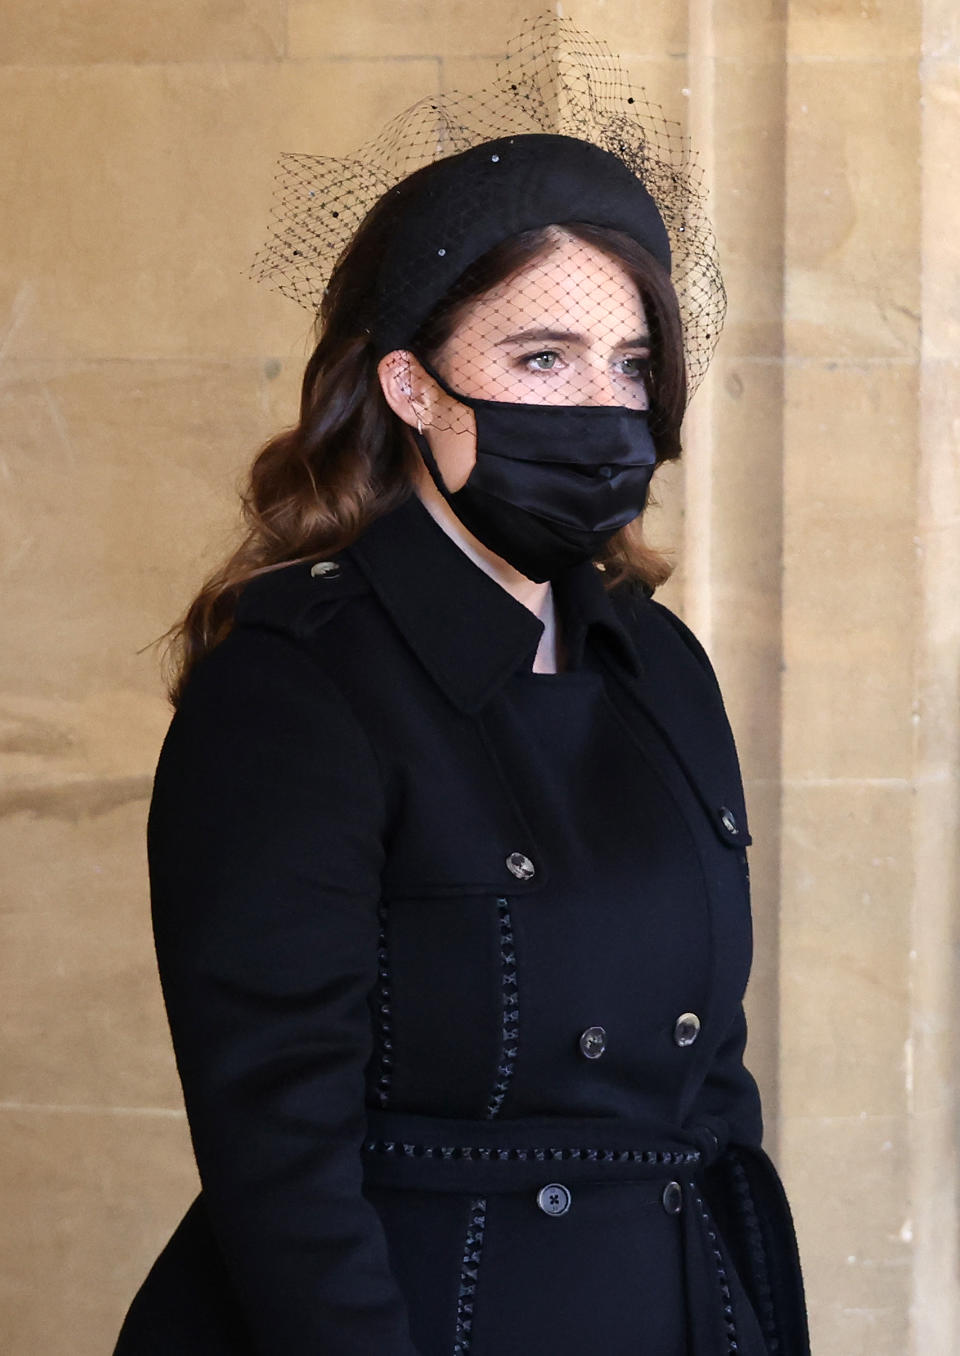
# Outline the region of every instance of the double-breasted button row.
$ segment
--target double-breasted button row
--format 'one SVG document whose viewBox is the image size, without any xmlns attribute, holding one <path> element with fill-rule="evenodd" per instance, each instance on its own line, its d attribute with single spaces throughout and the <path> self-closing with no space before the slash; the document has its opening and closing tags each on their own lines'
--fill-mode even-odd
<svg viewBox="0 0 960 1356">
<path fill-rule="evenodd" d="M 519 851 L 513 851 L 506 857 L 506 865 L 513 875 L 520 879 L 531 879 L 535 874 L 535 867 L 529 856 Z M 736 816 L 728 807 L 722 806 L 718 808 L 718 815 L 723 828 L 733 836 L 739 835 L 740 829 Z M 312 568 L 311 573 L 319 573 L 321 566 L 331 565 L 334 572 L 339 572 L 339 566 L 332 562 L 321 562 Z"/>
<path fill-rule="evenodd" d="M 694 1012 L 684 1012 L 676 1019 L 673 1032 L 673 1039 L 678 1046 L 685 1047 L 692 1045 L 697 1038 L 701 1029 L 700 1017 Z M 580 1051 L 586 1058 L 593 1059 L 599 1058 L 604 1052 L 607 1046 L 606 1032 L 603 1026 L 595 1025 L 587 1028 L 580 1034 L 578 1043 Z"/>
<path fill-rule="evenodd" d="M 537 1204 L 544 1213 L 550 1216 L 557 1216 L 567 1213 L 571 1206 L 572 1196 L 569 1188 L 560 1183 L 552 1182 L 538 1189 L 536 1198 Z M 661 1201 L 664 1212 L 673 1215 L 681 1213 L 683 1202 L 682 1189 L 679 1182 L 672 1180 L 666 1183 L 661 1193 Z"/>
</svg>

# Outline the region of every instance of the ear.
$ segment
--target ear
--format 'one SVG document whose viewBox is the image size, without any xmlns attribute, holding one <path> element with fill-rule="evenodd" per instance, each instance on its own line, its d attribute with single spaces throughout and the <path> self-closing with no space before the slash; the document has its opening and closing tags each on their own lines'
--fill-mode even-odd
<svg viewBox="0 0 960 1356">
<path fill-rule="evenodd" d="M 427 375 L 412 354 L 405 350 L 394 350 L 382 357 L 377 366 L 377 373 L 384 396 L 391 409 L 409 426 L 416 427 L 419 420 L 426 423 L 430 408 L 429 386 Z"/>
</svg>

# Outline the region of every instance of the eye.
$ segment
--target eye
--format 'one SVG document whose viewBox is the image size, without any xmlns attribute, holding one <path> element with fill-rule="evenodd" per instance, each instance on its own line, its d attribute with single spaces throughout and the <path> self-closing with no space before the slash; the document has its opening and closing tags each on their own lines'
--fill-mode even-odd
<svg viewBox="0 0 960 1356">
<path fill-rule="evenodd" d="M 633 379 L 642 380 L 646 378 L 649 373 L 651 361 L 649 355 L 636 355 L 623 358 L 617 365 L 619 371 Z"/>
<path fill-rule="evenodd" d="M 553 350 L 542 350 L 524 357 L 521 361 L 524 366 L 533 371 L 547 371 L 554 370 L 559 360 L 560 356 L 558 352 Z"/>
</svg>

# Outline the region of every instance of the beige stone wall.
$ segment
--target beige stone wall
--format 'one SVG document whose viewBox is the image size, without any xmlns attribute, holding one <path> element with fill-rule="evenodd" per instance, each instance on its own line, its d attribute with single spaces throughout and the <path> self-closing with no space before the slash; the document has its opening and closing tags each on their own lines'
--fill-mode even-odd
<svg viewBox="0 0 960 1356">
<path fill-rule="evenodd" d="M 960 481 L 957 459 L 960 399 L 960 17 L 952 0 L 585 0 L 565 11 L 621 52 L 635 80 L 692 129 L 709 172 L 731 314 L 712 374 L 690 410 L 687 463 L 663 483 L 656 533 L 679 548 L 680 568 L 663 595 L 694 624 L 714 654 L 742 749 L 752 822 L 757 955 L 749 996 L 750 1056 L 765 1091 L 769 1140 L 793 1201 L 807 1276 L 815 1356 L 950 1356 L 960 1348 L 957 1265 L 957 983 Z M 346 152 L 406 103 L 441 86 L 482 82 L 529 5 L 289 0 L 5 3 L 1 4 L 0 551 L 5 643 L 0 651 L 2 898 L 0 905 L 0 1349 L 9 1356 L 89 1356 L 109 1350 L 128 1300 L 197 1187 L 151 949 L 143 840 L 151 777 L 168 716 L 150 642 L 168 625 L 227 542 L 236 518 L 234 485 L 260 440 L 292 418 L 309 317 L 243 277 L 264 230 L 274 156 L 283 149 Z"/>
</svg>

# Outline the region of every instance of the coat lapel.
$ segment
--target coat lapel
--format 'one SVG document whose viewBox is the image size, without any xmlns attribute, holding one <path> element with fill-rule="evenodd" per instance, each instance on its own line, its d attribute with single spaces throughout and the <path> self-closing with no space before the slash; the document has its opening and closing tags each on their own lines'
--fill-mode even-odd
<svg viewBox="0 0 960 1356">
<path fill-rule="evenodd" d="M 668 609 L 629 585 L 614 589 L 610 596 L 624 620 L 636 651 L 640 672 L 638 677 L 620 668 L 611 669 L 629 703 L 640 707 L 673 750 L 722 840 L 732 846 L 746 847 L 750 842 L 743 788 L 736 747 L 716 677 L 705 653 L 685 624 Z"/>
</svg>

